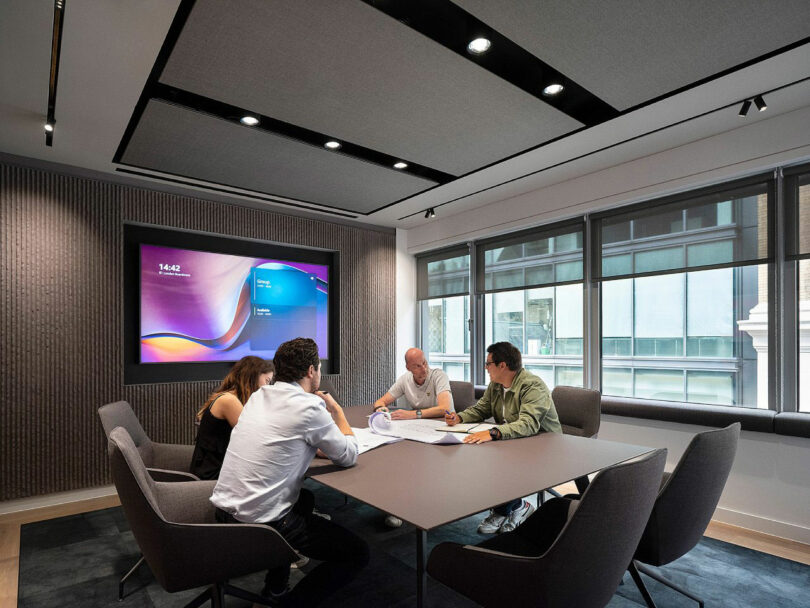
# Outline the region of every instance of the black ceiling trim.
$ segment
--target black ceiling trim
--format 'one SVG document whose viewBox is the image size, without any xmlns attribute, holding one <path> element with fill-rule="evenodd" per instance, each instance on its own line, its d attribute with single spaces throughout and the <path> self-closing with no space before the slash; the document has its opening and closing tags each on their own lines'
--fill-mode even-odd
<svg viewBox="0 0 810 608">
<path fill-rule="evenodd" d="M 51 56 L 49 81 L 48 107 L 47 111 L 46 124 L 53 126 L 55 125 L 55 109 L 59 69 L 61 54 L 61 47 L 64 19 L 65 4 L 66 0 L 54 0 L 54 11 Z M 50 131 L 46 129 L 46 146 L 53 146 L 53 128 Z"/>
<path fill-rule="evenodd" d="M 347 156 L 379 166 L 394 172 L 417 176 L 436 183 L 443 184 L 455 180 L 455 176 L 411 161 L 407 159 L 393 156 L 349 142 L 343 139 L 314 131 L 242 108 L 161 83 L 156 83 L 151 90 L 152 98 L 164 101 L 234 123 L 240 127 L 263 131 L 313 146 L 328 153 Z M 259 119 L 259 123 L 253 127 L 240 124 L 240 118 L 248 114 Z M 324 144 L 332 139 L 341 143 L 340 149 L 328 151 L 324 148 Z M 407 169 L 395 169 L 393 164 L 401 161 L 407 163 Z"/>
<path fill-rule="evenodd" d="M 151 90 L 157 83 L 165 67 L 192 10 L 196 0 L 182 0 L 169 29 L 165 39 L 135 107 L 128 124 L 113 158 L 113 163 L 119 163 L 131 139 L 151 96 Z"/>
<path fill-rule="evenodd" d="M 549 105 L 587 126 L 594 126 L 618 116 L 619 111 L 566 76 L 458 6 L 447 0 L 362 0 L 367 4 L 406 25 Z M 483 54 L 474 55 L 467 51 L 468 42 L 479 37 L 485 37 L 491 41 L 491 48 Z M 551 83 L 558 83 L 566 88 L 556 96 L 544 96 L 542 90 Z"/>
<path fill-rule="evenodd" d="M 325 209 L 318 207 L 295 203 L 277 199 L 270 196 L 263 196 L 256 194 L 252 194 L 223 187 L 223 183 L 216 186 L 193 182 L 188 179 L 178 179 L 182 176 L 175 174 L 168 174 L 176 177 L 167 177 L 163 175 L 155 174 L 144 171 L 116 167 L 115 171 L 121 173 L 145 177 L 161 181 L 180 184 L 186 186 L 194 187 L 241 197 L 292 207 L 353 219 L 357 219 L 359 215 Z"/>
<path fill-rule="evenodd" d="M 434 209 L 499 187 L 567 164 L 605 151 L 630 142 L 668 129 L 726 109 L 738 106 L 744 100 L 738 100 L 719 107 L 646 132 L 560 162 L 542 168 L 498 183 L 491 186 L 439 203 L 427 204 Z M 810 80 L 809 76 L 766 91 L 762 91 L 762 95 L 770 94 L 802 83 Z M 423 214 L 425 210 L 424 208 L 418 211 L 408 214 L 396 219 L 399 221 Z M 374 213 L 406 199 L 402 199 L 370 213 Z M 544 144 L 531 150 L 547 145 Z M 459 179 L 467 176 L 463 175 Z"/>
</svg>

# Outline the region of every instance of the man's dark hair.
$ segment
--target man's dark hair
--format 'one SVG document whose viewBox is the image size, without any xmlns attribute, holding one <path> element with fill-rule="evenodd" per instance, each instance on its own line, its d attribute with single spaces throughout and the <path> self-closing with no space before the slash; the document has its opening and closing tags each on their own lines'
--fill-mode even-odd
<svg viewBox="0 0 810 608">
<path fill-rule="evenodd" d="M 275 368 L 275 377 L 277 381 L 288 382 L 295 382 L 306 376 L 310 366 L 314 366 L 317 371 L 320 362 L 317 345 L 314 340 L 307 338 L 297 338 L 281 344 L 275 354 L 273 361 Z"/>
<path fill-rule="evenodd" d="M 500 342 L 489 345 L 487 352 L 492 354 L 492 360 L 496 365 L 504 361 L 510 371 L 518 371 L 522 366 L 522 359 L 520 351 L 514 345 L 509 342 Z"/>
</svg>

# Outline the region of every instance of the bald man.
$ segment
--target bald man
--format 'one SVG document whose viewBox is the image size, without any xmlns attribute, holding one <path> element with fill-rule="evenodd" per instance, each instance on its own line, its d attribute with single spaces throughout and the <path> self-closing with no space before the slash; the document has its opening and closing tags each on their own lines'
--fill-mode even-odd
<svg viewBox="0 0 810 608">
<path fill-rule="evenodd" d="M 388 411 L 388 406 L 400 397 L 404 396 L 408 407 L 395 410 L 390 414 L 394 420 L 444 417 L 447 411 L 455 411 L 448 376 L 440 369 L 430 369 L 423 352 L 417 348 L 409 348 L 405 354 L 405 359 L 407 372 L 398 378 L 389 391 L 374 403 L 374 410 Z"/>
</svg>

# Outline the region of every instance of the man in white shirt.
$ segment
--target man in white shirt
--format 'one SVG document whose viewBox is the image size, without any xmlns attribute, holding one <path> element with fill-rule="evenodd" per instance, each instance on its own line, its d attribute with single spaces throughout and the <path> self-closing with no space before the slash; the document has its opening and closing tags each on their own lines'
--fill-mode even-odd
<svg viewBox="0 0 810 608">
<path fill-rule="evenodd" d="M 341 408 L 331 395 L 318 391 L 321 374 L 317 346 L 312 339 L 299 338 L 281 344 L 275 355 L 276 383 L 260 389 L 249 398 L 233 430 L 218 481 L 210 501 L 216 506 L 217 521 L 227 523 L 260 523 L 273 527 L 302 555 L 323 561 L 286 594 L 290 565 L 268 570 L 262 595 L 278 598 L 280 605 L 314 606 L 337 589 L 349 582 L 368 562 L 368 546 L 363 540 L 335 523 L 314 515 L 312 493 L 301 489 L 305 473 L 318 449 L 339 466 L 349 467 L 355 464 L 358 453 L 358 444 Z"/>
<path fill-rule="evenodd" d="M 404 396 L 408 406 L 394 410 L 391 414 L 392 420 L 399 420 L 444 417 L 446 413 L 455 411 L 448 377 L 443 370 L 429 368 L 423 351 L 417 348 L 410 348 L 405 352 L 406 373 L 400 376 L 386 393 L 374 403 L 374 411 L 389 411 L 388 407 L 400 397 Z M 402 526 L 402 520 L 390 514 L 384 519 L 387 526 L 395 528 Z"/>
</svg>

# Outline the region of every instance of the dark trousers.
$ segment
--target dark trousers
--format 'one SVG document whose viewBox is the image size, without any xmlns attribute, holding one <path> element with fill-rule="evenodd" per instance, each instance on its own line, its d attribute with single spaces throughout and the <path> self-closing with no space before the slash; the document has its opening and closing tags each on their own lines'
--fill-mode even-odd
<svg viewBox="0 0 810 608">
<path fill-rule="evenodd" d="M 294 549 L 303 555 L 322 562 L 304 577 L 289 594 L 281 598 L 281 606 L 315 606 L 341 587 L 350 582 L 369 561 L 369 549 L 365 541 L 339 525 L 313 514 L 314 497 L 308 490 L 302 489 L 297 502 L 290 513 L 280 520 L 263 523 L 276 529 Z M 268 570 L 265 580 L 265 590 L 280 591 L 286 587 L 290 571 L 290 564 Z M 226 523 L 240 523 L 224 511 L 216 509 L 217 520 Z"/>
</svg>

